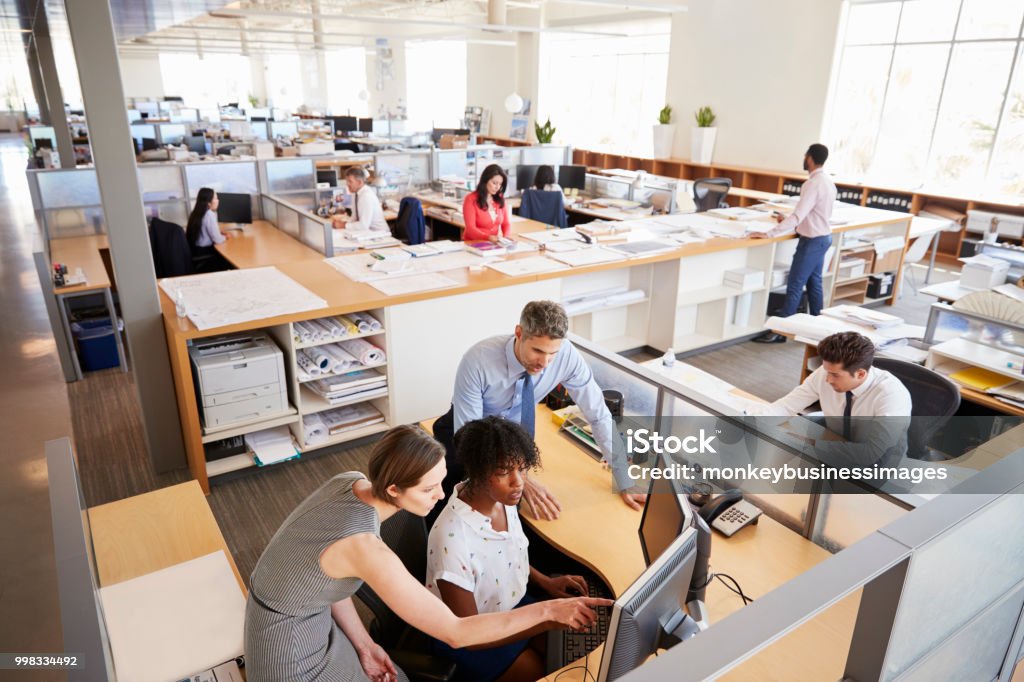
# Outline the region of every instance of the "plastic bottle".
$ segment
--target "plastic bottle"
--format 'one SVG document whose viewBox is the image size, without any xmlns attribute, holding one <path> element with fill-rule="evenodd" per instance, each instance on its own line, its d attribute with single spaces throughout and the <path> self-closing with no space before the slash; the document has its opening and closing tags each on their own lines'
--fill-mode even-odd
<svg viewBox="0 0 1024 682">
<path fill-rule="evenodd" d="M 176 313 L 179 318 L 184 318 L 187 314 L 183 293 L 180 288 L 178 289 L 175 297 Z"/>
<path fill-rule="evenodd" d="M 676 361 L 676 357 L 673 349 L 670 346 L 666 351 L 662 359 L 663 366 L 668 367 L 673 367 Z"/>
</svg>

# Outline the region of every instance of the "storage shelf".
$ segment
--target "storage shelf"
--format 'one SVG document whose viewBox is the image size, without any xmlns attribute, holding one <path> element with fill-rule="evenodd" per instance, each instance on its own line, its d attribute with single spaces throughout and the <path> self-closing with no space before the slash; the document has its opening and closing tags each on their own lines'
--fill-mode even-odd
<svg viewBox="0 0 1024 682">
<path fill-rule="evenodd" d="M 289 412 L 270 418 L 262 418 L 228 426 L 217 430 L 204 429 L 202 440 L 203 444 L 260 430 L 293 423 L 298 420 L 298 409 L 289 404 Z"/>
<path fill-rule="evenodd" d="M 385 392 L 381 394 L 369 397 L 358 397 L 348 400 L 332 404 L 314 391 L 306 386 L 302 386 L 300 390 L 302 408 L 302 413 L 305 415 L 313 414 L 350 405 L 388 397 L 389 393 L 385 386 Z"/>
<path fill-rule="evenodd" d="M 296 366 L 296 379 L 300 384 L 327 378 L 334 376 L 339 376 L 353 372 L 377 368 L 384 367 L 387 365 L 387 361 L 381 363 L 370 365 L 360 365 L 340 373 L 324 374 L 317 376 L 311 376 L 304 374 L 300 368 Z"/>
<path fill-rule="evenodd" d="M 633 336 L 625 335 L 615 337 L 600 339 L 595 342 L 601 347 L 612 352 L 619 352 L 639 348 L 648 344 L 645 338 Z"/>
<path fill-rule="evenodd" d="M 358 339 L 385 334 L 386 330 L 382 327 L 380 330 L 336 339 L 330 339 L 306 343 L 295 342 L 293 337 L 294 348 L 296 351 L 308 348 L 313 348 L 324 345 Z"/>
<path fill-rule="evenodd" d="M 327 441 L 313 445 L 306 445 L 304 451 L 309 451 L 340 444 L 386 431 L 390 429 L 390 425 L 386 421 L 365 427 L 343 432 L 330 437 Z"/>
<path fill-rule="evenodd" d="M 837 280 L 836 285 L 837 287 L 853 283 L 855 283 L 869 280 L 869 275 L 865 274 L 866 275 L 841 280 Z"/>
<path fill-rule="evenodd" d="M 256 466 L 252 453 L 245 453 L 207 462 L 206 467 L 208 477 L 213 477 L 240 470 Z"/>
<path fill-rule="evenodd" d="M 643 299 L 603 306 L 589 310 L 569 314 L 568 317 L 572 318 L 621 308 L 646 303 L 650 301 L 649 297 L 644 297 Z"/>
<path fill-rule="evenodd" d="M 767 287 L 763 285 L 758 287 L 752 288 L 741 289 L 729 286 L 723 285 L 692 290 L 679 291 L 679 306 L 695 305 L 708 302 L 725 299 L 749 293 L 755 293 L 765 290 Z"/>
</svg>

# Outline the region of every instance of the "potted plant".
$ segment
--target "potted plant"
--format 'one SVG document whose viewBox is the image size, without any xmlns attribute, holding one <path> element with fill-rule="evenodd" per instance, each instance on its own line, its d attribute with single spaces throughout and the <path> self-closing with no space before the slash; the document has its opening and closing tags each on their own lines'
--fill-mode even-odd
<svg viewBox="0 0 1024 682">
<path fill-rule="evenodd" d="M 717 130 L 714 124 L 716 117 L 710 106 L 703 106 L 695 112 L 695 118 L 697 125 L 692 131 L 691 144 L 691 160 L 696 163 L 703 164 L 710 164 Z"/>
<path fill-rule="evenodd" d="M 671 122 L 672 114 L 672 107 L 667 104 L 660 110 L 658 117 L 658 124 L 653 126 L 653 156 L 657 159 L 662 159 L 671 157 L 672 153 L 675 129 L 676 126 Z"/>
<path fill-rule="evenodd" d="M 539 144 L 547 144 L 551 142 L 556 131 L 556 128 L 552 126 L 549 117 L 542 127 L 539 123 L 535 123 L 535 134 Z"/>
</svg>

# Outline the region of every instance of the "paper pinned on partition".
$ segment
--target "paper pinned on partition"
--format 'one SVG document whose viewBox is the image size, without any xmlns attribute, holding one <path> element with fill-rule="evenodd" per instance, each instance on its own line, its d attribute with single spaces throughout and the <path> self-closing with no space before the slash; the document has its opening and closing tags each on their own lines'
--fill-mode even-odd
<svg viewBox="0 0 1024 682">
<path fill-rule="evenodd" d="M 161 280 L 160 287 L 174 301 L 180 291 L 189 318 L 198 329 L 203 330 L 327 307 L 325 301 L 274 267 L 263 267 L 210 273 Z"/>
</svg>

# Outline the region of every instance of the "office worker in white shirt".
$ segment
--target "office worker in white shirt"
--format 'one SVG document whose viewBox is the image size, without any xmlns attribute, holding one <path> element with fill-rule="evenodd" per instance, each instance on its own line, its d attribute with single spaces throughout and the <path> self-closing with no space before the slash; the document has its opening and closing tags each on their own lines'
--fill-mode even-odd
<svg viewBox="0 0 1024 682">
<path fill-rule="evenodd" d="M 827 464 L 867 466 L 888 457 L 901 455 L 906 450 L 906 435 L 912 408 L 911 395 L 901 381 L 889 372 L 873 367 L 874 345 L 870 339 L 855 332 L 841 332 L 825 338 L 818 345 L 818 353 L 823 363 L 802 384 L 782 398 L 757 410 L 759 416 L 792 416 L 818 402 L 826 419 L 826 425 L 832 432 L 842 435 L 845 442 L 818 440 L 814 443 L 815 456 Z"/>
<path fill-rule="evenodd" d="M 449 474 L 443 483 L 446 495 L 463 477 L 454 449 L 454 435 L 465 423 L 492 415 L 497 415 L 521 424 L 533 436 L 536 405 L 560 384 L 566 389 L 590 424 L 596 441 L 612 473 L 613 488 L 628 506 L 639 512 L 647 498 L 645 494 L 630 492 L 633 482 L 628 475 L 626 456 L 623 447 L 614 448 L 615 428 L 613 420 L 590 368 L 572 344 L 565 339 L 568 329 L 568 318 L 562 306 L 552 301 L 532 301 L 524 307 L 514 334 L 494 336 L 479 342 L 467 351 L 460 362 L 456 375 L 452 409 L 436 421 L 433 428 L 435 437 L 446 447 Z M 550 491 L 532 478 L 527 476 L 523 494 L 524 507 L 536 518 L 553 519 L 558 517 L 560 506 Z"/>
<path fill-rule="evenodd" d="M 810 175 L 801 187 L 799 200 L 792 214 L 785 218 L 777 214 L 778 225 L 768 232 L 750 234 L 754 238 L 774 237 L 795 229 L 798 236 L 798 243 L 788 275 L 786 298 L 780 317 L 786 317 L 795 314 L 806 285 L 810 314 L 819 315 L 823 305 L 822 271 L 825 256 L 832 243 L 830 219 L 837 194 L 836 186 L 832 180 L 823 170 L 823 166 L 828 157 L 828 148 L 818 143 L 810 145 L 805 154 L 803 166 Z M 784 336 L 770 332 L 753 339 L 762 343 L 782 343 L 786 340 Z"/>
<path fill-rule="evenodd" d="M 389 232 L 389 227 L 385 219 L 381 203 L 375 192 L 367 183 L 367 171 L 361 167 L 349 167 L 345 172 L 345 180 L 348 191 L 353 197 L 350 217 L 335 215 L 332 220 L 332 226 L 336 229 L 342 229 L 354 231 L 378 231 Z"/>
</svg>

